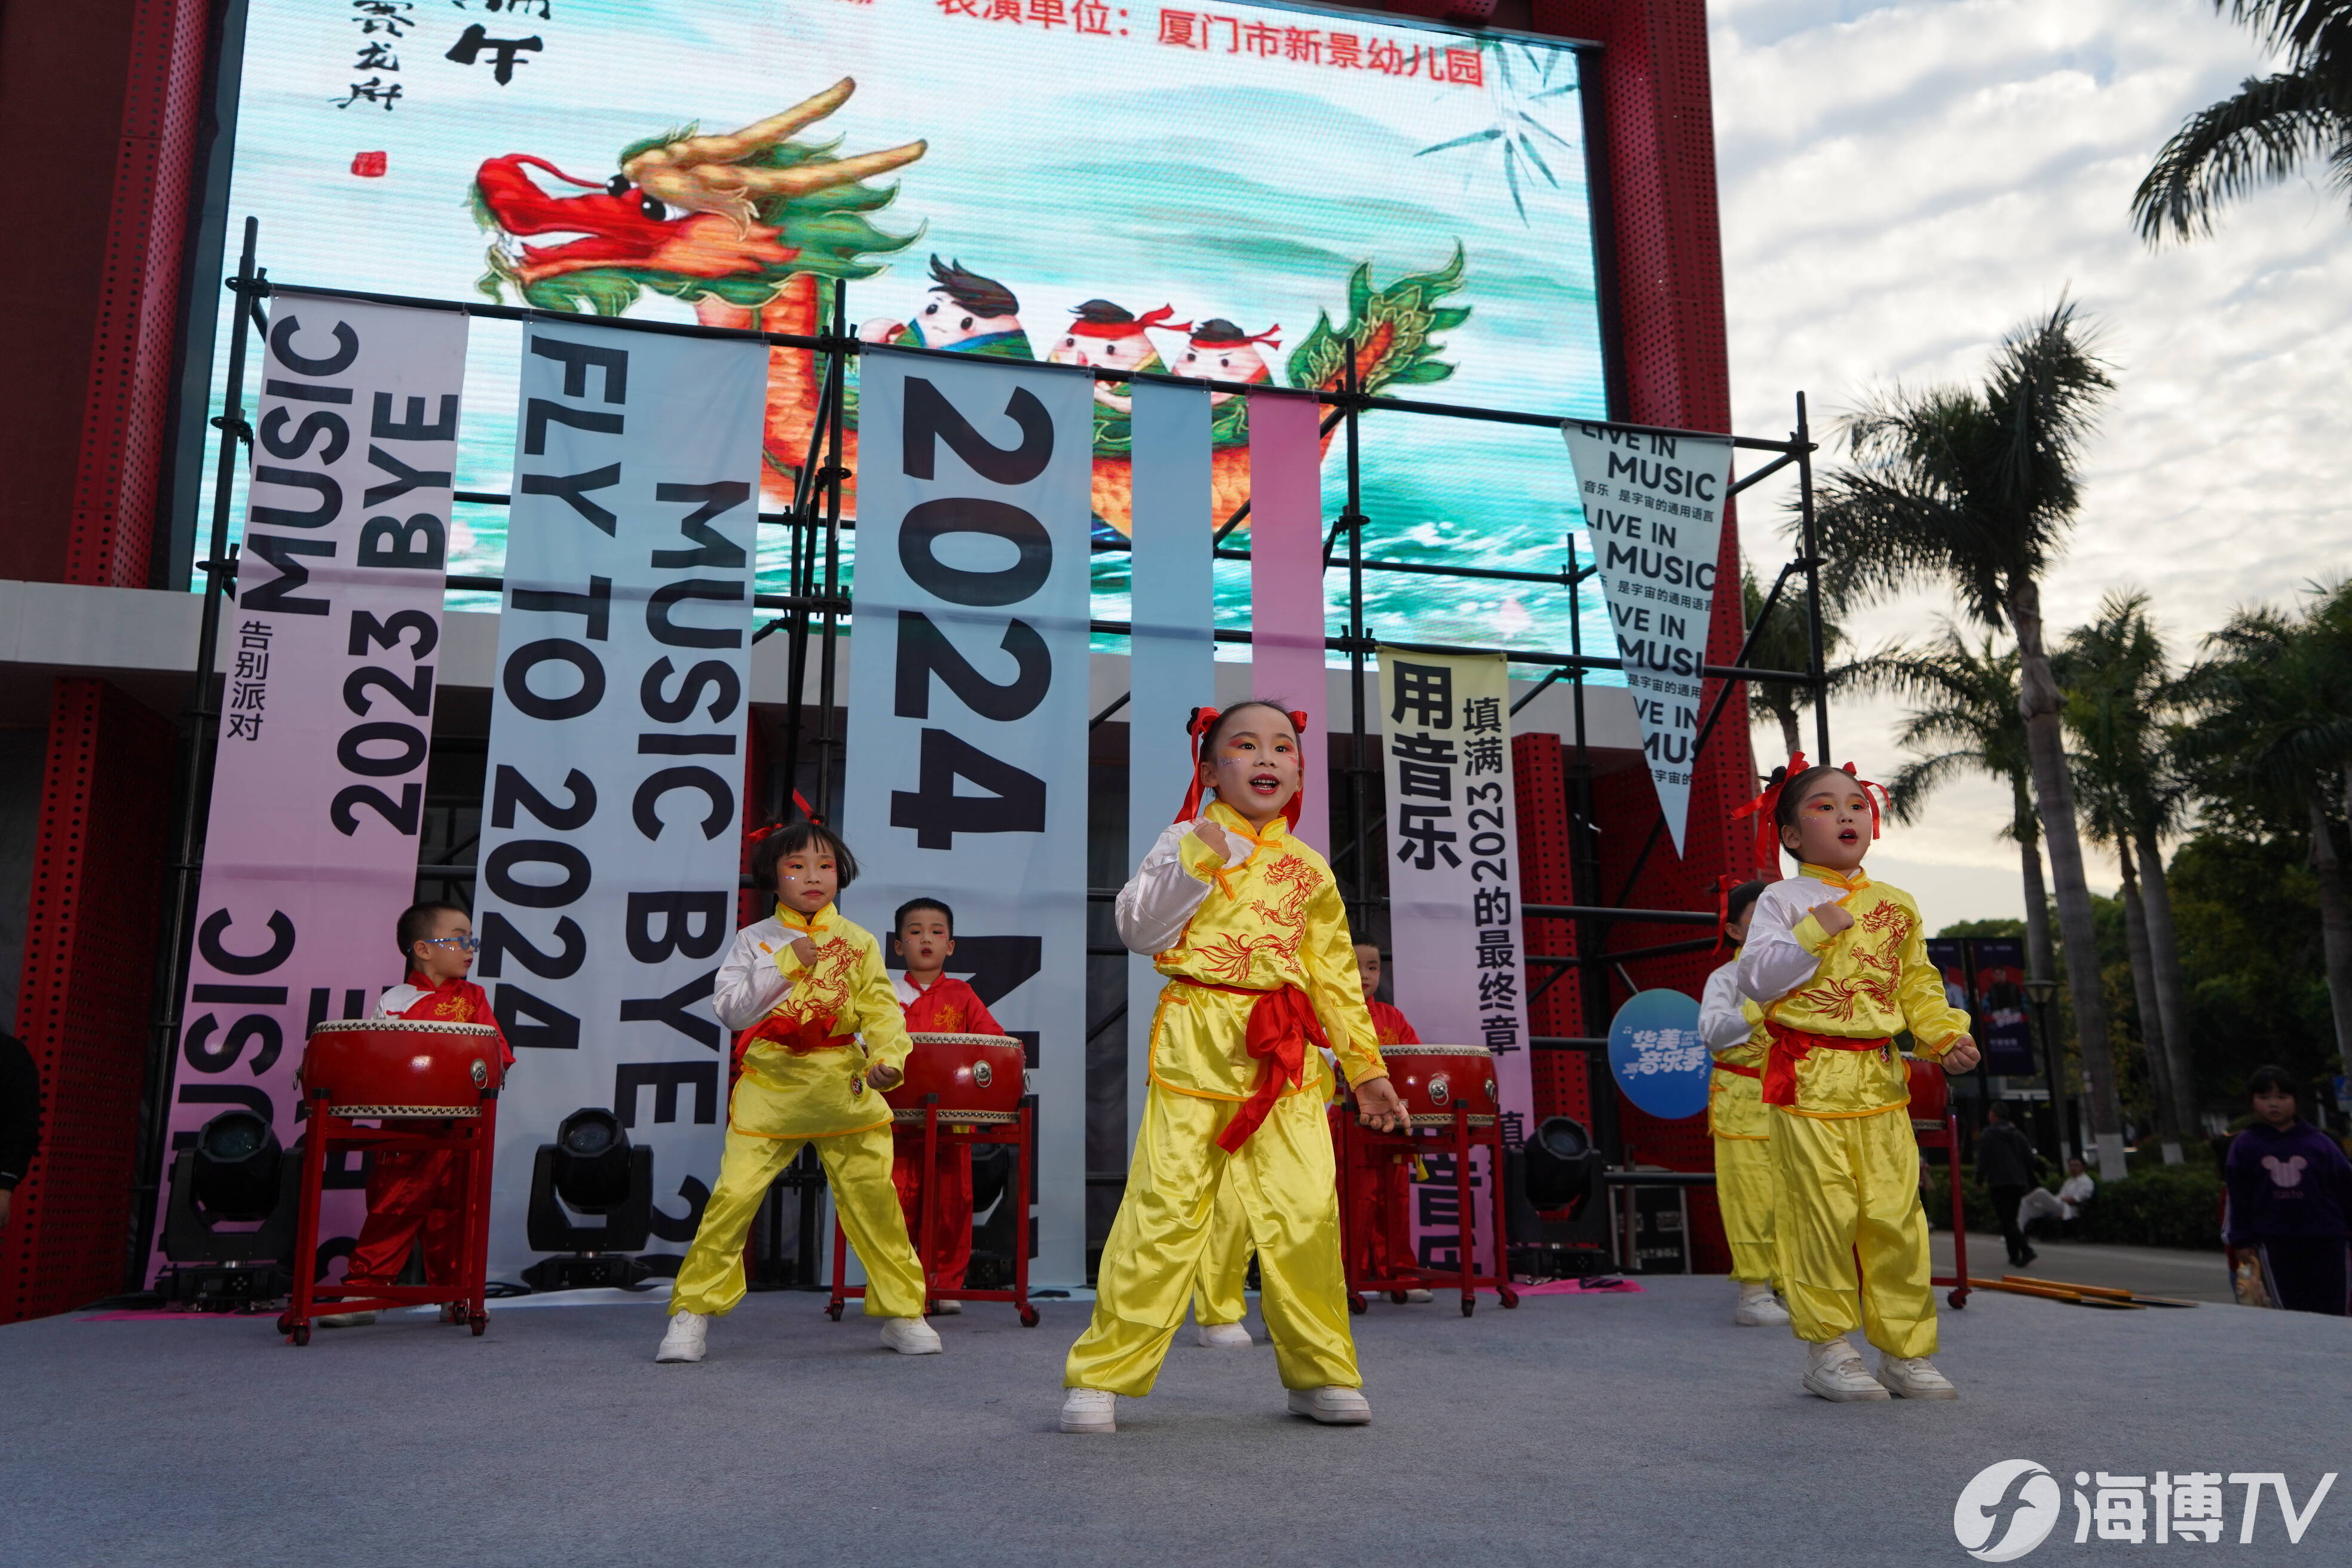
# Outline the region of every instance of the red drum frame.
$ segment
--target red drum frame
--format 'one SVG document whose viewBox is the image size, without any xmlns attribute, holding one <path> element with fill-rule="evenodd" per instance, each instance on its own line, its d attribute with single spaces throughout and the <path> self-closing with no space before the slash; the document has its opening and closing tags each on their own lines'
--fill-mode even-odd
<svg viewBox="0 0 2352 1568">
<path fill-rule="evenodd" d="M 1971 1292 L 1967 1258 L 1968 1242 L 1959 1162 L 1962 1144 L 1957 1115 L 1949 1109 L 1949 1091 L 1941 1067 L 1906 1054 L 1906 1078 L 1911 1095 L 1911 1124 L 1919 1147 L 1945 1149 L 1950 1205 L 1950 1223 L 1954 1242 L 1955 1273 L 1950 1276 L 1930 1276 L 1930 1289 L 1948 1288 L 1948 1301 L 1954 1310 L 1963 1310 Z"/>
<path fill-rule="evenodd" d="M 1506 1310 L 1517 1308 L 1520 1298 L 1509 1280 L 1504 1142 L 1499 1115 L 1472 1111 L 1470 1093 L 1450 1094 L 1451 1118 L 1415 1114 L 1407 1133 L 1381 1133 L 1363 1127 L 1350 1106 L 1336 1106 L 1331 1111 L 1337 1153 L 1343 1262 L 1350 1312 L 1360 1314 L 1367 1310 L 1366 1293 L 1385 1292 L 1401 1303 L 1407 1289 L 1458 1288 L 1462 1316 L 1474 1314 L 1477 1289 L 1494 1289 Z M 1454 1160 L 1459 1268 L 1450 1271 L 1412 1267 L 1384 1276 L 1367 1275 L 1358 1269 L 1359 1249 L 1348 1229 L 1355 1206 L 1359 1152 L 1402 1152 L 1416 1155 L 1450 1152 Z M 1489 1237 L 1496 1260 L 1493 1273 L 1478 1271 L 1475 1259 L 1476 1214 L 1470 1182 L 1470 1155 L 1478 1147 L 1489 1152 Z M 1426 1055 L 1485 1056 L 1481 1047 L 1429 1048 Z"/>
<path fill-rule="evenodd" d="M 417 1305 L 452 1305 L 461 1310 L 476 1337 L 486 1330 L 487 1253 L 498 1098 L 504 1076 L 497 1030 L 488 1025 L 374 1018 L 323 1021 L 314 1028 L 306 1049 L 302 1082 L 310 1114 L 303 1149 L 292 1298 L 277 1328 L 297 1346 L 308 1345 L 320 1307 L 337 1314 Z M 378 1153 L 394 1151 L 449 1151 L 461 1160 L 467 1191 L 459 1280 L 436 1284 L 371 1286 L 362 1291 L 317 1282 L 315 1260 L 327 1154 L 354 1148 Z M 473 1096 L 447 1106 L 334 1104 L 334 1084 L 319 1085 L 309 1069 L 323 1037 L 369 1032 L 472 1037 L 481 1047 L 472 1076 Z"/>
<path fill-rule="evenodd" d="M 1023 1327 L 1037 1327 L 1041 1315 L 1028 1295 L 1032 1221 L 1030 1215 L 1034 1204 L 1034 1097 L 1024 1097 L 1011 1112 L 941 1108 L 937 1093 L 929 1093 L 920 1110 L 904 1108 L 895 1110 L 894 1142 L 898 1156 L 919 1155 L 925 1178 L 916 1234 L 910 1238 L 927 1282 L 927 1310 L 940 1300 L 1007 1302 L 1013 1306 Z M 1012 1289 L 1003 1289 L 960 1288 L 950 1290 L 930 1290 L 928 1284 L 929 1245 L 937 1222 L 937 1157 L 941 1148 L 982 1144 L 1013 1146 L 1021 1173 Z M 834 1226 L 831 1295 L 825 1310 L 833 1321 L 841 1321 L 847 1300 L 864 1299 L 866 1288 L 846 1283 L 847 1240 L 836 1215 Z"/>
</svg>

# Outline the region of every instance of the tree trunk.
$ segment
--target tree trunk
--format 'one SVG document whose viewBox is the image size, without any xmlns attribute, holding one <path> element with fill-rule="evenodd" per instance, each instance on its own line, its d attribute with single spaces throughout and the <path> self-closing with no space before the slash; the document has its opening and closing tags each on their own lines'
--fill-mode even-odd
<svg viewBox="0 0 2352 1568">
<path fill-rule="evenodd" d="M 2176 1122 L 2184 1137 L 2195 1137 L 2200 1131 L 2200 1101 L 2190 1054 L 2184 985 L 2163 853 L 2155 835 L 2143 832 L 2138 838 L 2138 868 L 2159 1010 L 2172 1087 Z"/>
<path fill-rule="evenodd" d="M 2043 875 L 2040 837 L 2028 812 L 2024 830 L 2019 834 L 2024 897 L 2028 977 L 2035 982 L 2054 979 L 2056 968 L 2050 920 L 2049 899 Z"/>
<path fill-rule="evenodd" d="M 2061 695 L 2053 679 L 2043 640 L 2038 584 L 2029 578 L 2012 584 L 2007 604 L 2020 653 L 2020 709 L 2026 729 L 2037 806 L 2048 850 L 2075 1022 L 2078 1050 L 2086 1081 L 2085 1098 L 2101 1181 L 2127 1180 L 2120 1110 L 2099 969 L 2095 920 L 2086 879 L 2061 718 Z"/>
<path fill-rule="evenodd" d="M 1777 713 L 1783 735 L 1786 757 L 1794 757 L 1801 748 L 1801 720 L 1799 709 L 1793 701 L 1778 709 Z"/>
<path fill-rule="evenodd" d="M 2168 1165 L 2181 1163 L 2179 1129 L 2175 1119 L 2170 1068 L 2156 984 L 2154 964 L 2141 886 L 2137 878 L 2132 847 L 2126 838 L 2118 834 L 2116 847 L 2122 879 L 2119 898 L 2125 912 L 2126 935 L 2143 1051 L 2149 1082 L 2151 1108 L 2164 1162 Z"/>
<path fill-rule="evenodd" d="M 2321 919 L 2324 960 L 2339 1052 L 2352 1063 L 2352 899 L 2347 899 L 2344 868 L 2334 838 L 2325 795 L 2315 789 L 2307 796 L 2312 835 L 2311 859 L 2316 877 Z"/>
</svg>

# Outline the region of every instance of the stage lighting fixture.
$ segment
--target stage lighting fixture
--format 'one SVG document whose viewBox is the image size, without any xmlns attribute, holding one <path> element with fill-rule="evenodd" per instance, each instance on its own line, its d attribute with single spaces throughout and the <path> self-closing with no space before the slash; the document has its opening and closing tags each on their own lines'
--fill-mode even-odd
<svg viewBox="0 0 2352 1568">
<path fill-rule="evenodd" d="M 192 1176 L 194 1203 L 208 1219 L 257 1221 L 266 1218 L 276 1205 L 279 1190 L 282 1151 L 273 1128 L 253 1110 L 236 1108 L 211 1119 L 199 1131 L 194 1147 Z"/>
<path fill-rule="evenodd" d="M 562 1119 L 553 1142 L 538 1147 L 526 1213 L 527 1241 L 533 1250 L 557 1254 L 523 1269 L 522 1279 L 536 1291 L 633 1286 L 651 1271 L 633 1255 L 649 1240 L 652 1224 L 653 1151 L 631 1144 L 621 1121 L 607 1108 L 583 1108 Z M 603 1216 L 603 1225 L 581 1225 L 574 1215 Z"/>
<path fill-rule="evenodd" d="M 278 1300 L 291 1289 L 290 1255 L 299 1194 L 299 1160 L 287 1156 L 268 1121 L 252 1110 L 236 1107 L 212 1118 L 172 1160 L 162 1248 L 170 1264 L 157 1275 L 156 1290 L 173 1302 L 206 1309 L 229 1310 Z"/>
<path fill-rule="evenodd" d="M 1554 1116 L 1545 1119 L 1525 1143 L 1525 1195 L 1535 1209 L 1548 1211 L 1566 1210 L 1571 1218 L 1583 1210 L 1599 1185 L 1603 1160 L 1584 1126 L 1570 1117 Z"/>
</svg>

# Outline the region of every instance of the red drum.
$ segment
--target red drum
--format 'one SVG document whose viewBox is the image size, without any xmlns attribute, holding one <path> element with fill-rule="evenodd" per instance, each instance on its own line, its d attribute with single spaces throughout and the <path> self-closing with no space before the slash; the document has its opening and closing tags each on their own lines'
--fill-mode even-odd
<svg viewBox="0 0 2352 1568">
<path fill-rule="evenodd" d="M 473 1117 L 502 1082 L 502 1058 L 496 1028 L 488 1025 L 385 1018 L 325 1021 L 314 1028 L 304 1055 L 300 1077 L 307 1095 L 325 1091 L 333 1114 L 346 1118 Z"/>
<path fill-rule="evenodd" d="M 1391 1082 L 1411 1114 L 1414 1127 L 1452 1125 L 1457 1107 L 1467 1106 L 1471 1126 L 1491 1125 L 1500 1108 L 1492 1057 L 1484 1047 L 1422 1044 L 1382 1046 L 1380 1052 L 1389 1067 Z"/>
<path fill-rule="evenodd" d="M 962 1124 L 1015 1122 L 1024 1087 L 1025 1049 L 1021 1040 L 1003 1036 L 953 1033 L 913 1033 L 902 1083 L 884 1095 L 900 1123 L 922 1123 L 927 1097 L 936 1095 L 940 1120 Z"/>
<path fill-rule="evenodd" d="M 1908 1079 L 1909 1115 L 1914 1121 L 1941 1127 L 1946 1116 L 1949 1101 L 1948 1078 L 1940 1065 L 1906 1054 L 1904 1058 Z"/>
</svg>

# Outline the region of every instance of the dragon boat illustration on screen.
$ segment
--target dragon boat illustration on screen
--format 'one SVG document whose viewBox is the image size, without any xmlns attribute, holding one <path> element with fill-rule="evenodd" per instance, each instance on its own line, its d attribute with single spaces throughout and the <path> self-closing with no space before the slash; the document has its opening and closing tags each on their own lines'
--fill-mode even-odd
<svg viewBox="0 0 2352 1568">
<path fill-rule="evenodd" d="M 477 221 L 493 237 L 481 290 L 542 309 L 620 316 L 650 290 L 688 303 L 705 324 L 816 335 L 831 315 L 834 287 L 883 274 L 924 235 L 890 233 L 875 220 L 898 199 L 899 185 L 876 180 L 920 163 L 927 142 L 844 156 L 839 142 L 795 140 L 845 104 L 856 88 L 847 78 L 802 103 L 729 134 L 706 135 L 691 125 L 648 136 L 622 149 L 614 174 L 587 180 L 531 153 L 509 153 L 481 163 L 470 196 Z M 1374 286 L 1371 261 L 1360 262 L 1345 280 L 1347 320 L 1336 326 L 1327 310 L 1288 355 L 1278 380 L 1265 351 L 1279 348 L 1278 325 L 1255 331 L 1223 317 L 1178 322 L 1167 305 L 1138 312 L 1104 297 L 1072 305 L 1067 325 L 1044 334 L 1024 324 L 1018 292 L 946 246 L 930 252 L 921 302 L 903 320 L 878 317 L 857 324 L 865 341 L 1299 388 L 1335 389 L 1345 382 L 1344 345 L 1351 342 L 1365 391 L 1401 393 L 1448 378 L 1455 368 L 1438 356 L 1439 336 L 1468 320 L 1470 308 L 1444 302 L 1462 289 L 1465 258 L 1458 242 L 1444 265 Z M 765 492 L 772 504 L 789 502 L 819 416 L 823 367 L 814 351 L 772 347 L 764 432 Z M 1100 525 L 1127 533 L 1132 512 L 1128 397 L 1119 384 L 1097 384 L 1092 501 Z M 1213 476 L 1216 515 L 1228 518 L 1249 497 L 1246 397 L 1214 393 Z M 845 463 L 855 471 L 855 425 L 845 434 Z"/>
</svg>

